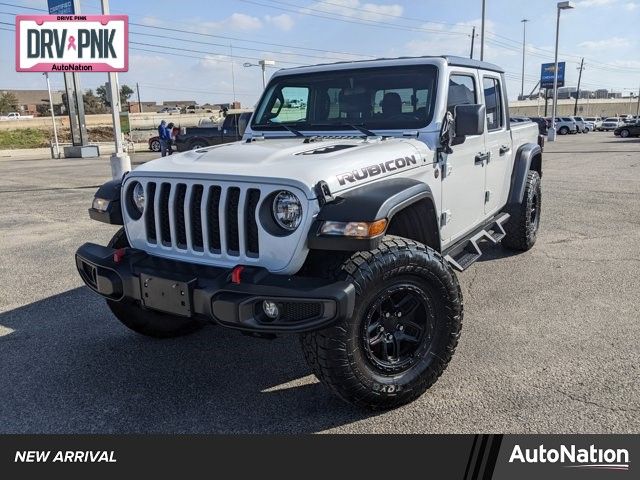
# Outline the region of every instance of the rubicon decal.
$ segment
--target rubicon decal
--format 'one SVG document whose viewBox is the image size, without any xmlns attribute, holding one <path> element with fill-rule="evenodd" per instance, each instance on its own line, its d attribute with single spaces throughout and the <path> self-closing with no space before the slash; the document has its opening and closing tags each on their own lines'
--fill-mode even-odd
<svg viewBox="0 0 640 480">
<path fill-rule="evenodd" d="M 412 156 L 399 158 L 381 163 L 372 165 L 341 174 L 337 175 L 337 179 L 342 187 L 347 182 L 353 183 L 384 173 L 402 169 L 408 166 L 417 164 L 417 160 L 413 154 Z"/>
<path fill-rule="evenodd" d="M 528 448 L 522 449 L 517 443 L 513 449 L 509 459 L 509 463 L 526 463 L 530 464 L 541 463 L 560 463 L 563 467 L 576 468 L 618 470 L 629 470 L 630 466 L 629 451 L 626 449 L 606 449 L 598 448 L 591 444 L 588 448 L 578 448 L 574 445 L 560 445 L 559 448 L 547 448 L 543 445 L 540 445 L 536 448 Z"/>
<path fill-rule="evenodd" d="M 38 16 L 18 15 L 16 19 L 16 71 L 47 72 L 73 71 L 94 72 L 121 72 L 128 71 L 128 17 L 124 15 L 42 15 Z"/>
</svg>

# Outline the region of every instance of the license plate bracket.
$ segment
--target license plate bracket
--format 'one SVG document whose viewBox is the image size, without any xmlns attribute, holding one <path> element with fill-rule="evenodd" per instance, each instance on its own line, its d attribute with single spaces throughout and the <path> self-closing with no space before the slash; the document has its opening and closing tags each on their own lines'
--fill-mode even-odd
<svg viewBox="0 0 640 480">
<path fill-rule="evenodd" d="M 191 301 L 193 284 L 195 280 L 186 282 L 163 278 L 142 273 L 140 274 L 140 285 L 141 297 L 143 305 L 148 308 L 175 315 L 189 317 L 193 314 Z"/>
</svg>

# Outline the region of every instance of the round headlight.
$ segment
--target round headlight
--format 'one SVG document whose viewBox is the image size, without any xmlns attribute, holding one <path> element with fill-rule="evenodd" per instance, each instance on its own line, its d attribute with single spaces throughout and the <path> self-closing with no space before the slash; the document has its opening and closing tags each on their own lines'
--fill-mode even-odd
<svg viewBox="0 0 640 480">
<path fill-rule="evenodd" d="M 280 227 L 289 231 L 293 231 L 300 225 L 302 218 L 302 204 L 296 195 L 291 192 L 282 190 L 276 195 L 273 202 L 273 215 L 276 222 Z"/>
<path fill-rule="evenodd" d="M 144 209 L 145 203 L 145 193 L 142 184 L 137 182 L 134 186 L 132 190 L 132 197 L 133 203 L 140 213 L 142 213 Z"/>
</svg>

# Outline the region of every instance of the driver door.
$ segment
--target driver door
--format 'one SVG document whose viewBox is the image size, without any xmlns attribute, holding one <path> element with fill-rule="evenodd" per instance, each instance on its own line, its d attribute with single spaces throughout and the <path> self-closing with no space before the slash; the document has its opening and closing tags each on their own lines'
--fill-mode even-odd
<svg viewBox="0 0 640 480">
<path fill-rule="evenodd" d="M 453 154 L 443 154 L 442 171 L 442 201 L 441 234 L 443 246 L 459 239 L 479 224 L 484 217 L 485 173 L 485 162 L 475 158 L 485 152 L 485 140 L 483 135 L 466 136 L 464 143 L 453 146 Z M 447 110 L 453 113 L 456 105 L 481 103 L 481 97 L 479 93 L 479 79 L 476 69 L 459 69 L 450 73 L 447 106 Z"/>
</svg>

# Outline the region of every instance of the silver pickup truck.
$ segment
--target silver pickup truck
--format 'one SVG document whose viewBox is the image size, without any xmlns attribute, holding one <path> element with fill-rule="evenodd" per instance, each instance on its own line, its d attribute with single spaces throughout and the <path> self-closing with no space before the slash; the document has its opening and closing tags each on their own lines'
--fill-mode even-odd
<svg viewBox="0 0 640 480">
<path fill-rule="evenodd" d="M 339 397 L 367 409 L 388 409 L 410 402 L 425 392 L 445 370 L 457 346 L 463 319 L 462 293 L 454 270 L 463 271 L 481 257 L 483 245 L 501 242 L 504 247 L 524 252 L 534 246 L 540 222 L 542 150 L 536 123 L 510 124 L 503 70 L 498 66 L 464 58 L 445 56 L 347 62 L 281 70 L 271 77 L 241 142 L 203 148 L 151 161 L 126 174 L 122 180 L 108 182 L 97 191 L 89 214 L 93 219 L 122 226 L 107 246 L 83 244 L 76 253 L 77 270 L 87 286 L 105 298 L 110 309 L 123 324 L 142 335 L 173 338 L 212 323 L 262 337 L 291 333 L 300 335 L 304 355 L 313 373 Z"/>
</svg>

